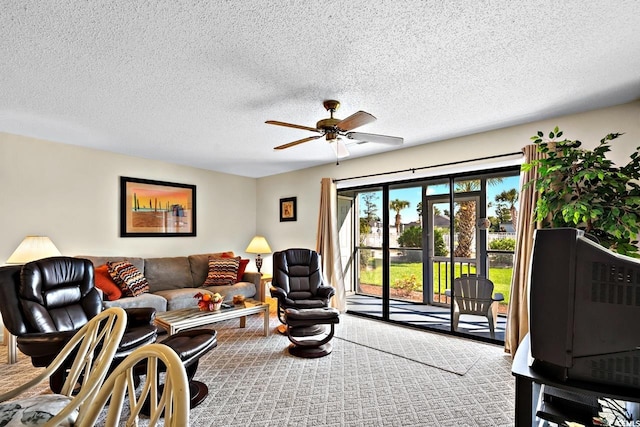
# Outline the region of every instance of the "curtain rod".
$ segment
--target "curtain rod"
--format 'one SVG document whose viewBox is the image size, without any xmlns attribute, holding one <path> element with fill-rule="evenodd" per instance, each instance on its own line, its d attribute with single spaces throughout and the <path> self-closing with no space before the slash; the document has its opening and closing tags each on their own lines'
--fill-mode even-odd
<svg viewBox="0 0 640 427">
<path fill-rule="evenodd" d="M 388 175 L 393 174 L 405 172 L 410 172 L 415 173 L 416 171 L 434 168 L 438 167 L 449 166 L 483 160 L 488 160 L 497 158 L 506 157 L 517 155 L 523 155 L 522 151 L 515 152 L 484 157 L 473 159 L 457 161 L 453 162 L 443 163 L 435 165 L 426 166 L 415 168 L 410 168 L 401 170 L 377 173 L 346 178 L 336 179 L 332 180 L 335 183 L 342 181 L 380 176 Z"/>
</svg>

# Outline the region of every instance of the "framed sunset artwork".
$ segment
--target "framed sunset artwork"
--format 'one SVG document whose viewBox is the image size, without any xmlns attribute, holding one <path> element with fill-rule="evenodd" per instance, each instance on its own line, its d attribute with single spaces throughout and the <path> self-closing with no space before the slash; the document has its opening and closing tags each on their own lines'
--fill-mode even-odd
<svg viewBox="0 0 640 427">
<path fill-rule="evenodd" d="M 163 237 L 196 236 L 196 186 L 192 185 L 127 177 L 121 176 L 120 181 L 120 237 Z"/>
</svg>

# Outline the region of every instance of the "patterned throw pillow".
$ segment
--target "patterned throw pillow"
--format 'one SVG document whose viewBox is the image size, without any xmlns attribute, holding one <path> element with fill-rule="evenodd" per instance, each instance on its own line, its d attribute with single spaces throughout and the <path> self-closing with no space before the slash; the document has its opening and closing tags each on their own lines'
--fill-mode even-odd
<svg viewBox="0 0 640 427">
<path fill-rule="evenodd" d="M 247 266 L 250 261 L 249 259 L 240 259 L 239 264 L 236 283 L 238 282 L 242 282 L 243 277 Z M 233 252 L 225 252 L 220 256 L 223 258 L 233 258 Z"/>
<path fill-rule="evenodd" d="M 119 286 L 123 293 L 123 296 L 130 296 L 134 297 L 149 292 L 149 286 L 148 282 L 141 272 L 133 265 L 127 261 L 121 261 L 117 262 L 108 262 L 107 264 L 109 272 L 115 283 Z"/>
<path fill-rule="evenodd" d="M 208 263 L 209 268 L 207 277 L 202 286 L 216 286 L 231 285 L 237 282 L 238 270 L 241 258 L 239 256 L 234 258 L 226 258 L 210 257 Z"/>
</svg>

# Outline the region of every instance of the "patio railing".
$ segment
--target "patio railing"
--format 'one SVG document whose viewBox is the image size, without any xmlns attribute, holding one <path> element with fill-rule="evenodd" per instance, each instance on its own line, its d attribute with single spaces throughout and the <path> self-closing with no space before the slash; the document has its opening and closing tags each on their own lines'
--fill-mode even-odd
<svg viewBox="0 0 640 427">
<path fill-rule="evenodd" d="M 452 260 L 447 256 L 432 257 L 429 261 L 422 259 L 423 253 L 422 248 L 391 248 L 390 253 L 390 299 L 409 301 L 424 304 L 445 305 L 451 304 L 444 292 L 451 289 L 453 282 L 451 268 L 453 262 L 453 278 L 466 274 L 476 274 L 478 267 L 478 259 L 457 257 Z M 378 248 L 360 248 L 356 251 L 359 261 L 360 268 L 354 291 L 365 295 L 382 296 L 382 250 Z M 488 275 L 495 285 L 494 292 L 501 292 L 505 298 L 499 309 L 502 314 L 506 313 L 508 303 L 510 299 L 510 287 L 513 264 L 513 252 L 504 250 L 488 250 Z M 423 262 L 430 262 L 433 282 L 433 291 L 431 295 L 424 292 L 422 266 Z M 425 282 L 429 279 L 424 277 Z"/>
<path fill-rule="evenodd" d="M 448 304 L 444 291 L 451 289 L 451 285 L 453 281 L 451 277 L 451 257 L 443 256 L 432 258 L 432 263 L 434 275 L 433 288 L 434 298 L 434 302 Z M 470 258 L 454 257 L 453 263 L 454 269 L 454 278 L 459 277 L 464 274 L 475 274 L 477 266 L 475 258 Z"/>
</svg>

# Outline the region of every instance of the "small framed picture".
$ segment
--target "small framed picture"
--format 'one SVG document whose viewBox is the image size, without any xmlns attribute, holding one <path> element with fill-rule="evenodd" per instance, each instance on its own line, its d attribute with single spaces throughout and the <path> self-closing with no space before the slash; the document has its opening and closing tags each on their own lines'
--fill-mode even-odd
<svg viewBox="0 0 640 427">
<path fill-rule="evenodd" d="M 291 197 L 289 198 L 284 198 L 280 199 L 280 222 L 293 221 L 297 220 L 297 197 Z"/>
</svg>

